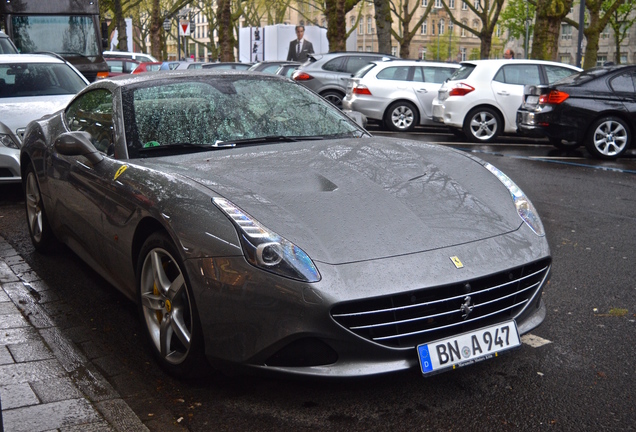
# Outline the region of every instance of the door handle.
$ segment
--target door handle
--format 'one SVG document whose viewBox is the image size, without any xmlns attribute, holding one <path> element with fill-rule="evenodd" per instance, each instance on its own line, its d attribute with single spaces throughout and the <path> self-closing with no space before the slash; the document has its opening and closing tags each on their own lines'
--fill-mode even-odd
<svg viewBox="0 0 636 432">
<path fill-rule="evenodd" d="M 417 92 L 424 93 L 428 93 L 428 90 L 424 88 L 420 88 L 422 89 L 417 89 Z"/>
</svg>

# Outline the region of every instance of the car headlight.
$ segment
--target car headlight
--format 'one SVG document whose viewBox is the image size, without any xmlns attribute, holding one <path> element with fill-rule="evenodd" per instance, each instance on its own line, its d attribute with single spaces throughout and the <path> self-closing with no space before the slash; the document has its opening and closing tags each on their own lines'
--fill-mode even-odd
<svg viewBox="0 0 636 432">
<path fill-rule="evenodd" d="M 506 187 L 510 192 L 518 213 L 522 220 L 539 236 L 545 236 L 544 228 L 542 223 L 535 208 L 531 202 L 521 189 L 504 173 L 493 165 L 486 163 L 485 168 L 495 175 Z"/>
<path fill-rule="evenodd" d="M 246 259 L 253 265 L 264 270 L 289 278 L 307 282 L 318 282 L 321 278 L 319 272 L 308 255 L 300 248 L 274 232 L 266 228 L 253 218 L 228 200 L 223 198 L 216 197 L 211 200 L 234 224 L 237 228 Z"/>
<path fill-rule="evenodd" d="M 0 133 L 0 145 L 2 145 L 9 148 L 19 149 L 20 148 L 19 143 L 18 143 L 9 135 Z"/>
</svg>

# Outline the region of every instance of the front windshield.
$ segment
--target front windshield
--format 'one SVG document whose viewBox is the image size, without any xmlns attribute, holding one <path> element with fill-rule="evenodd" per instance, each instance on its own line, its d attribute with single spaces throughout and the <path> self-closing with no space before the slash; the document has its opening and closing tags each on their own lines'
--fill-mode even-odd
<svg viewBox="0 0 636 432">
<path fill-rule="evenodd" d="M 255 141 L 264 137 L 263 143 L 280 140 L 353 136 L 362 136 L 365 132 L 338 110 L 318 96 L 294 82 L 267 77 L 225 76 L 212 75 L 193 77 L 181 76 L 179 80 L 169 79 L 144 83 L 139 87 L 123 92 L 129 158 L 161 155 L 161 150 L 170 146 L 201 145 L 205 148 L 230 146 L 242 142 Z"/>
<path fill-rule="evenodd" d="M 20 53 L 29 53 L 45 51 L 54 52 L 64 56 L 77 56 L 94 57 L 100 55 L 100 47 L 92 16 L 12 16 L 12 23 L 14 30 L 14 41 Z"/>
<path fill-rule="evenodd" d="M 18 64 L 0 64 L 0 98 L 5 98 L 35 96 L 58 95 L 76 94 L 87 85 L 68 65 L 59 63 L 20 63 Z"/>
</svg>

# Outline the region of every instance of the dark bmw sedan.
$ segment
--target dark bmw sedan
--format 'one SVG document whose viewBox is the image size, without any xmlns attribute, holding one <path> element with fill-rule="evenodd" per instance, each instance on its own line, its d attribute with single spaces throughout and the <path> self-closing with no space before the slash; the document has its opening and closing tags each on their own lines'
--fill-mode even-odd
<svg viewBox="0 0 636 432">
<path fill-rule="evenodd" d="M 550 86 L 526 86 L 523 103 L 517 112 L 517 127 L 519 132 L 523 134 L 548 137 L 553 145 L 561 149 L 575 149 L 583 144 L 593 156 L 604 159 L 614 159 L 624 154 L 632 143 L 636 128 L 636 65 L 613 65 L 595 68 L 572 75 Z"/>
</svg>

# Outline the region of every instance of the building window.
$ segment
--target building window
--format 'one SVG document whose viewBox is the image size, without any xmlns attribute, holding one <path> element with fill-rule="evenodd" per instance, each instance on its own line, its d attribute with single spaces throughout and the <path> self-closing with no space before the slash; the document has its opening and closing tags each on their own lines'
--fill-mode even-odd
<svg viewBox="0 0 636 432">
<path fill-rule="evenodd" d="M 420 47 L 419 50 L 418 55 L 418 59 L 423 60 L 427 59 L 426 58 L 427 50 L 425 47 Z"/>
<path fill-rule="evenodd" d="M 428 0 L 422 0 L 421 2 L 421 6 L 423 7 L 427 7 L 428 3 Z"/>
<path fill-rule="evenodd" d="M 465 61 L 466 59 L 466 49 L 467 48 L 463 47 L 461 48 L 460 49 L 460 57 L 461 57 L 460 61 Z"/>
<path fill-rule="evenodd" d="M 464 0 L 462 3 L 462 10 L 467 10 L 468 8 L 467 4 Z"/>
<path fill-rule="evenodd" d="M 443 19 L 439 21 L 439 35 L 443 35 L 445 30 L 445 23 Z"/>
<path fill-rule="evenodd" d="M 605 55 L 598 55 L 597 57 L 596 66 L 601 66 L 605 63 L 607 62 L 607 56 Z"/>
<path fill-rule="evenodd" d="M 602 39 L 606 39 L 610 37 L 610 27 L 608 24 L 604 29 L 601 34 L 601 37 Z"/>
<path fill-rule="evenodd" d="M 480 11 L 481 9 L 481 4 L 480 0 L 475 0 L 474 4 L 474 8 L 475 6 L 476 11 Z"/>
<path fill-rule="evenodd" d="M 358 33 L 359 35 L 363 35 L 364 33 L 364 21 L 362 18 L 359 23 L 358 29 Z"/>
<path fill-rule="evenodd" d="M 372 17 L 368 16 L 370 17 L 367 17 L 367 34 L 371 34 L 373 33 L 372 24 Z"/>
<path fill-rule="evenodd" d="M 621 53 L 620 58 L 620 63 L 623 64 L 627 64 L 628 62 L 628 58 L 626 53 Z"/>
<path fill-rule="evenodd" d="M 427 33 L 427 21 L 424 21 L 422 24 L 421 29 L 421 33 L 422 35 L 426 35 Z"/>
<path fill-rule="evenodd" d="M 571 58 L 572 57 L 568 54 L 569 55 L 562 55 L 559 57 L 559 61 L 564 64 L 570 64 Z"/>
<path fill-rule="evenodd" d="M 465 27 L 461 27 L 460 37 L 465 37 L 466 35 L 466 31 Z M 467 22 L 466 20 L 462 20 L 462 24 L 465 26 L 467 26 Z"/>
<path fill-rule="evenodd" d="M 354 28 L 356 19 L 354 18 L 356 17 L 351 17 L 350 22 L 350 29 L 353 28 Z"/>
<path fill-rule="evenodd" d="M 371 46 L 367 46 L 366 49 L 367 52 L 372 52 L 372 48 Z"/>
<path fill-rule="evenodd" d="M 450 21 L 448 25 L 448 30 L 451 35 L 452 35 L 454 27 L 454 25 L 452 21 Z"/>
<path fill-rule="evenodd" d="M 397 46 L 392 46 L 391 49 L 391 55 L 398 57 L 397 56 Z"/>
<path fill-rule="evenodd" d="M 449 0 L 448 3 L 448 7 L 451 9 L 455 9 L 455 0 Z"/>
<path fill-rule="evenodd" d="M 363 46 L 358 46 L 358 47 L 357 51 L 359 52 L 363 52 Z"/>
<path fill-rule="evenodd" d="M 432 20 L 431 23 L 431 35 L 435 35 L 435 28 L 436 24 L 434 20 Z"/>
<path fill-rule="evenodd" d="M 442 2 L 442 0 L 435 0 L 435 2 L 434 7 L 438 9 L 442 8 L 443 7 Z"/>
<path fill-rule="evenodd" d="M 568 40 L 572 39 L 572 26 L 568 24 L 561 24 L 561 39 L 564 40 Z"/>
</svg>

